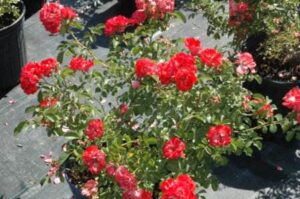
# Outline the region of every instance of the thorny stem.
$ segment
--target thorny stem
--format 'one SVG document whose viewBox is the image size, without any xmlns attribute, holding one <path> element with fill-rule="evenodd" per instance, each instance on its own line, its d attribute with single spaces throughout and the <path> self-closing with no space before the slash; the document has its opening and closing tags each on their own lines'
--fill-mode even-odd
<svg viewBox="0 0 300 199">
<path fill-rule="evenodd" d="M 282 123 L 279 121 L 276 122 L 266 123 L 259 125 L 255 127 L 244 130 L 242 131 L 246 132 L 255 130 L 260 129 L 266 126 L 275 125 Z"/>
</svg>

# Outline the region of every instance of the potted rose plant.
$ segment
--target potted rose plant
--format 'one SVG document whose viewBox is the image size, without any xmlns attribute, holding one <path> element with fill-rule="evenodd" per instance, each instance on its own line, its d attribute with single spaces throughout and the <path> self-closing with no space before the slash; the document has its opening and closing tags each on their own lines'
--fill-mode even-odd
<svg viewBox="0 0 300 199">
<path fill-rule="evenodd" d="M 25 43 L 23 31 L 23 25 L 25 10 L 24 4 L 19 0 L 7 0 L 0 2 L 0 44 L 1 42 L 0 50 L 1 54 L 0 55 L 0 88 L 2 91 L 10 88 L 14 86 L 18 83 L 20 76 L 21 68 L 26 62 L 26 56 Z"/>
<path fill-rule="evenodd" d="M 260 129 L 264 132 L 276 132 L 278 124 L 291 131 L 295 130 L 293 121 L 273 112 L 275 107 L 262 95 L 254 95 L 242 86 L 245 80 L 254 78 L 255 61 L 247 53 L 238 55 L 236 61 L 232 62 L 215 48 L 202 48 L 200 39 L 192 38 L 170 40 L 164 37 L 154 38 L 156 31 L 167 28 L 169 19 L 176 17 L 183 18 L 182 14 L 174 11 L 174 7 L 163 7 L 149 13 L 147 1 L 146 5 L 144 10 L 139 10 L 130 18 L 119 16 L 108 19 L 104 25 L 100 24 L 86 32 L 82 39 L 76 37 L 75 32 L 83 30 L 82 26 L 76 19 L 76 14 L 69 8 L 63 12 L 64 7 L 56 3 L 46 4 L 40 13 L 41 19 L 47 30 L 68 34 L 70 39 L 63 42 L 59 47 L 57 59 L 49 58 L 36 62 L 30 62 L 22 69 L 21 86 L 26 94 L 37 93 L 37 104 L 27 107 L 26 112 L 32 113 L 33 117 L 20 123 L 15 130 L 16 134 L 25 128 L 42 126 L 46 129 L 49 136 L 61 136 L 65 138 L 60 157 L 54 160 L 48 154 L 42 158 L 52 167 L 43 181 L 58 183 L 66 177 L 73 189 L 83 197 L 92 198 L 123 198 L 127 199 L 176 198 L 197 199 L 209 186 L 216 190 L 218 183 L 212 172 L 213 167 L 226 164 L 228 155 L 244 153 L 251 156 L 254 148 L 262 148 L 262 135 L 255 131 Z M 107 60 L 99 60 L 92 50 L 91 45 L 102 32 L 112 40 Z M 55 13 L 64 19 L 59 23 L 55 23 L 47 17 L 50 7 L 55 9 Z M 245 75 L 236 75 L 235 67 L 242 67 Z M 137 27 L 131 32 L 124 32 L 129 25 Z M 65 66 L 62 62 L 66 56 L 71 58 Z"/>
<path fill-rule="evenodd" d="M 258 73 L 263 79 L 262 84 L 251 83 L 246 86 L 252 90 L 258 92 L 262 92 L 271 98 L 278 107 L 280 112 L 286 114 L 288 110 L 281 105 L 281 100 L 285 93 L 292 88 L 300 85 L 299 61 L 299 31 L 300 33 L 299 1 L 295 0 L 287 1 L 265 1 L 245 0 L 213 1 L 213 3 L 206 1 L 193 0 L 193 9 L 202 9 L 210 22 L 208 32 L 218 37 L 221 35 L 233 35 L 233 39 L 231 45 L 236 51 L 250 51 L 258 65 L 257 68 Z M 223 12 L 228 1 L 229 7 L 228 12 Z"/>
</svg>

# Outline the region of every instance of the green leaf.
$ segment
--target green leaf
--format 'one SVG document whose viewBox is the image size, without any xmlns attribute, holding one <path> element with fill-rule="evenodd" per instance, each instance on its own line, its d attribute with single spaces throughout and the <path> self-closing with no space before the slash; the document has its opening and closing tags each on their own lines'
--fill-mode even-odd
<svg viewBox="0 0 300 199">
<path fill-rule="evenodd" d="M 41 102 L 43 99 L 43 95 L 42 91 L 39 91 L 37 96 L 38 102 Z"/>
<path fill-rule="evenodd" d="M 254 142 L 253 144 L 257 149 L 261 150 L 262 148 L 262 143 L 260 142 Z"/>
<path fill-rule="evenodd" d="M 295 131 L 289 131 L 288 133 L 287 131 L 286 140 L 289 142 L 293 139 L 295 135 Z"/>
<path fill-rule="evenodd" d="M 186 23 L 186 19 L 185 15 L 181 12 L 180 11 L 176 11 L 172 13 L 172 15 L 179 19 L 183 22 Z"/>
<path fill-rule="evenodd" d="M 145 142 L 149 145 L 153 145 L 157 144 L 158 140 L 154 137 L 150 137 L 146 139 Z"/>
<path fill-rule="evenodd" d="M 271 127 L 269 129 L 271 133 L 276 133 L 277 131 L 277 126 L 273 124 L 269 126 Z"/>
<path fill-rule="evenodd" d="M 58 160 L 59 164 L 61 165 L 69 158 L 70 154 L 68 154 L 64 152 L 63 151 L 60 155 L 59 159 Z"/>
<path fill-rule="evenodd" d="M 65 78 L 70 76 L 74 74 L 74 71 L 72 69 L 68 68 L 64 68 L 61 73 L 62 78 Z"/>
<path fill-rule="evenodd" d="M 57 58 L 58 62 L 61 63 L 63 62 L 64 55 L 64 51 L 62 51 L 58 53 Z"/>
<path fill-rule="evenodd" d="M 65 133 L 64 136 L 66 139 L 70 140 L 79 139 L 80 137 L 81 136 L 77 134 L 79 133 L 71 132 L 67 132 L 69 133 Z"/>
<path fill-rule="evenodd" d="M 71 27 L 72 27 L 77 29 L 81 31 L 85 28 L 84 27 L 83 24 L 78 21 L 74 20 L 70 23 Z"/>
<path fill-rule="evenodd" d="M 16 136 L 17 135 L 22 131 L 26 131 L 28 129 L 30 122 L 27 120 L 20 122 L 16 128 L 14 130 L 14 135 Z"/>
<path fill-rule="evenodd" d="M 31 107 L 27 107 L 25 110 L 25 113 L 30 113 L 35 111 L 36 107 L 37 106 L 29 106 Z"/>
<path fill-rule="evenodd" d="M 47 176 L 43 177 L 40 181 L 40 185 L 42 186 L 46 183 L 45 182 L 49 181 L 49 177 Z"/>
</svg>

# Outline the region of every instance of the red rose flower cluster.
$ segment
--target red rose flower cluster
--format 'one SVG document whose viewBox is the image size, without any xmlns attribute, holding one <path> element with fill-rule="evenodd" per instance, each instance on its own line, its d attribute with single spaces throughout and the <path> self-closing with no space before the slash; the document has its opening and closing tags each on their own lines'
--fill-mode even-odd
<svg viewBox="0 0 300 199">
<path fill-rule="evenodd" d="M 300 89 L 298 87 L 294 87 L 283 97 L 283 101 L 282 105 L 288 108 L 293 110 L 293 111 L 297 113 L 296 119 L 299 124 L 300 124 Z"/>
<path fill-rule="evenodd" d="M 120 33 L 124 32 L 127 27 L 130 23 L 129 19 L 123 16 L 119 15 L 111 18 L 106 21 L 105 24 L 104 32 L 106 36 L 111 36 L 115 34 L 116 33 Z"/>
<path fill-rule="evenodd" d="M 124 192 L 123 193 L 123 199 L 152 199 L 152 193 L 139 188 L 138 189 L 137 182 L 135 175 L 131 174 L 129 170 L 126 167 L 122 166 L 116 167 L 112 164 L 108 164 L 106 168 L 107 174 L 115 179 L 117 183 Z"/>
<path fill-rule="evenodd" d="M 134 12 L 130 18 L 120 15 L 113 17 L 109 19 L 105 22 L 104 33 L 107 36 L 111 36 L 117 33 L 123 33 L 128 26 L 140 25 L 146 21 L 149 13 L 150 17 L 159 18 L 163 18 L 167 12 L 168 13 L 173 12 L 175 7 L 175 1 L 173 0 L 137 0 L 135 1 L 137 10 Z"/>
<path fill-rule="evenodd" d="M 80 71 L 87 72 L 90 68 L 94 66 L 94 62 L 92 60 L 88 60 L 81 56 L 77 57 L 73 57 L 71 61 L 70 62 L 70 66 L 69 66 L 72 70 L 76 71 Z"/>
<path fill-rule="evenodd" d="M 87 147 L 83 154 L 82 153 L 83 162 L 88 168 L 89 172 L 94 175 L 98 175 L 104 169 L 106 164 L 106 159 L 105 161 L 106 155 L 100 150 L 99 150 L 98 146 L 94 145 L 90 145 L 92 146 Z"/>
<path fill-rule="evenodd" d="M 184 150 L 186 149 L 186 146 L 184 142 L 182 141 L 177 137 L 173 137 L 163 145 L 163 154 L 164 158 L 168 159 L 172 159 L 185 158 Z"/>
<path fill-rule="evenodd" d="M 191 38 L 186 38 L 184 41 L 185 45 L 189 50 L 193 56 L 199 55 L 202 49 L 200 40 L 199 40 L 195 38 L 189 37 Z"/>
<path fill-rule="evenodd" d="M 223 62 L 223 55 L 216 50 L 211 48 L 210 48 L 203 50 L 200 54 L 200 59 L 202 63 L 209 67 L 216 68 L 214 69 L 219 69 Z"/>
<path fill-rule="evenodd" d="M 49 98 L 46 98 L 41 101 L 40 102 L 39 104 L 40 108 L 46 108 L 53 107 L 57 105 L 58 101 L 57 99 L 52 97 L 47 97 Z"/>
<path fill-rule="evenodd" d="M 196 185 L 195 183 L 189 175 L 185 174 L 181 174 L 175 179 L 170 178 L 166 180 L 161 183 L 160 188 L 162 192 L 162 196 L 161 199 L 196 199 L 197 197 L 195 193 Z"/>
<path fill-rule="evenodd" d="M 288 108 L 291 109 L 296 112 L 300 112 L 300 89 L 297 87 L 295 87 L 291 89 L 283 98 L 283 102 L 282 104 Z"/>
<path fill-rule="evenodd" d="M 194 38 L 186 38 L 184 41 L 186 48 L 190 50 L 191 55 L 195 56 L 199 56 L 200 59 L 202 63 L 209 67 L 215 68 L 217 69 L 222 65 L 223 61 L 223 55 L 216 50 L 211 48 L 206 49 L 202 49 L 201 43 L 198 39 Z"/>
<path fill-rule="evenodd" d="M 51 33 L 57 33 L 60 31 L 60 27 L 62 23 L 62 20 L 72 20 L 77 17 L 77 13 L 71 8 L 69 7 L 65 7 L 62 5 L 56 2 L 52 3 L 46 3 L 42 8 L 40 11 L 39 15 L 40 19 L 46 30 L 50 32 Z"/>
<path fill-rule="evenodd" d="M 246 52 L 242 53 L 240 53 L 237 55 L 238 59 L 235 62 L 238 66 L 236 70 L 237 74 L 240 75 L 244 75 L 249 73 L 249 70 L 252 73 L 256 73 L 255 66 L 256 68 L 256 63 L 253 58 L 253 57 L 250 53 Z"/>
<path fill-rule="evenodd" d="M 153 61 L 153 60 L 146 58 L 141 58 L 137 60 L 135 66 L 135 70 L 136 76 L 140 78 L 144 78 L 144 77 L 157 74 L 157 67 L 156 62 Z"/>
<path fill-rule="evenodd" d="M 210 127 L 209 131 L 208 129 L 207 137 L 209 144 L 214 147 L 223 147 L 229 145 L 231 142 L 231 138 L 232 130 L 230 126 L 226 125 L 215 125 L 217 126 Z"/>
<path fill-rule="evenodd" d="M 168 62 L 164 63 L 158 63 L 158 64 L 151 60 L 147 58 L 141 58 L 136 61 L 135 72 L 137 77 L 142 78 L 151 75 L 157 75 L 159 78 L 161 84 L 166 85 L 170 84 L 175 82 L 178 90 L 183 91 L 189 91 L 197 81 L 196 72 L 197 74 L 197 68 L 196 63 L 194 57 L 185 53 L 181 52 L 174 55 Z"/>
<path fill-rule="evenodd" d="M 157 18 L 163 18 L 167 12 L 168 13 L 173 12 L 175 8 L 175 1 L 173 0 L 136 0 L 136 7 L 138 11 L 142 11 L 150 14 L 150 17 Z"/>
<path fill-rule="evenodd" d="M 98 119 L 93 119 L 89 121 L 86 129 L 85 130 L 85 134 L 90 140 L 94 140 L 101 137 L 103 134 L 103 124 L 102 120 Z"/>
<path fill-rule="evenodd" d="M 241 23 L 245 22 L 249 22 L 252 20 L 253 16 L 253 14 L 248 3 L 244 2 L 242 2 L 236 3 L 235 0 L 229 0 L 229 25 L 236 27 L 241 25 Z"/>
<path fill-rule="evenodd" d="M 48 58 L 38 63 L 34 62 L 30 62 L 27 64 L 22 68 L 20 81 L 21 87 L 26 94 L 34 94 L 38 89 L 38 83 L 41 79 L 43 77 L 48 77 L 50 76 L 52 72 L 56 71 L 59 64 L 58 63 L 56 59 L 52 58 Z"/>
</svg>

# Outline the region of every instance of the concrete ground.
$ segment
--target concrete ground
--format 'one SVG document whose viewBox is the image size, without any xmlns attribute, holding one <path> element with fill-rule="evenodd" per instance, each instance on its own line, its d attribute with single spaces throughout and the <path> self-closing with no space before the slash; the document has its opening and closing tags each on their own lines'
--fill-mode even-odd
<svg viewBox="0 0 300 199">
<path fill-rule="evenodd" d="M 61 139 L 48 138 L 43 129 L 35 129 L 28 133 L 24 133 L 17 137 L 13 137 L 13 129 L 19 122 L 29 116 L 24 113 L 24 108 L 37 102 L 34 96 L 25 96 L 18 85 L 4 97 L 0 101 L 0 131 L 1 135 L 0 140 L 0 197 L 7 199 L 17 198 L 26 199 L 69 199 L 72 195 L 70 189 L 66 183 L 57 185 L 48 184 L 42 187 L 39 185 L 39 181 L 46 173 L 48 168 L 40 158 L 40 154 L 46 154 L 51 150 L 54 156 L 60 152 L 60 147 Z M 205 195 L 209 199 L 252 199 L 256 198 L 267 199 L 295 199 L 300 198 L 300 163 L 299 154 L 300 146 L 298 142 L 288 144 L 271 142 L 266 142 L 262 152 L 256 154 L 255 158 L 250 159 L 245 157 L 237 158 L 232 157 L 228 166 L 216 169 L 215 173 L 219 178 L 221 182 L 220 189 L 215 192 L 209 189 Z M 28 60 L 34 61 L 38 61 L 44 58 L 56 55 L 56 46 L 64 39 L 59 36 L 50 36 L 41 25 L 36 14 L 25 22 L 25 33 L 27 48 Z M 223 46 L 230 39 L 224 38 L 220 41 L 215 41 L 206 36 L 206 32 L 207 22 L 199 14 L 196 17 L 189 20 L 186 24 L 174 22 L 166 33 L 162 33 L 172 38 L 194 36 L 199 37 L 205 47 Z M 84 19 L 88 25 L 92 25 L 102 22 L 109 17 L 115 15 L 119 11 L 116 5 L 116 0 L 106 1 L 104 5 L 96 7 L 98 9 L 89 9 L 89 12 L 85 11 Z M 101 37 L 95 50 L 96 54 L 100 57 L 106 57 L 108 42 L 105 37 Z M 60 1 L 66 3 L 73 4 L 72 0 Z M 82 4 L 76 8 L 82 9 Z"/>
</svg>

